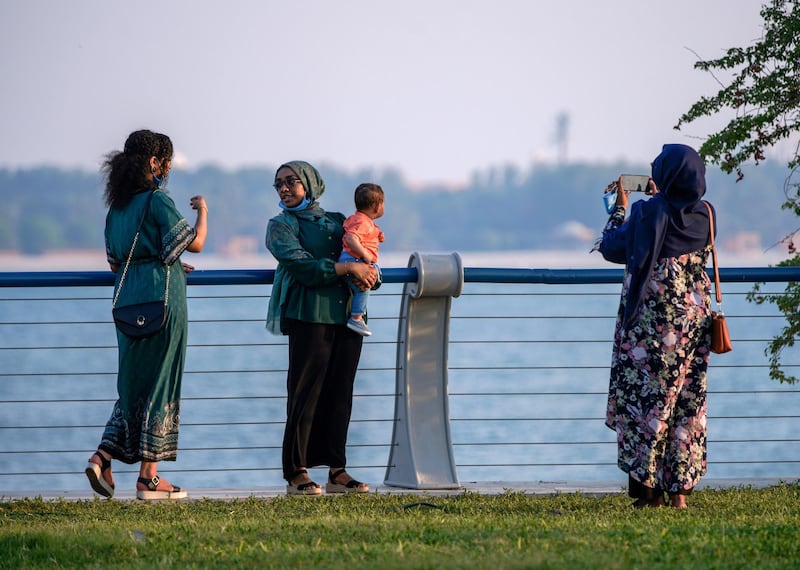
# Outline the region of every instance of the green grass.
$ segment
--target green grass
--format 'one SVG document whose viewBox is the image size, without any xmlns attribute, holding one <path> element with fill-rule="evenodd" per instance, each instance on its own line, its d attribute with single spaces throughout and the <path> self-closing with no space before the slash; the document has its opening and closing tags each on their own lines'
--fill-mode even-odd
<svg viewBox="0 0 800 570">
<path fill-rule="evenodd" d="M 701 490 L 690 497 L 691 508 L 684 511 L 667 508 L 634 510 L 625 495 L 590 497 L 578 495 L 535 496 L 513 493 L 493 497 L 469 493 L 448 497 L 422 497 L 415 495 L 377 495 L 310 498 L 288 497 L 228 501 L 208 500 L 153 504 L 130 501 L 67 501 L 17 500 L 0 504 L 0 568 L 340 568 L 346 570 L 364 568 L 482 568 L 495 570 L 509 568 L 726 568 L 798 568 L 800 564 L 800 485 L 784 484 L 766 489 Z"/>
</svg>

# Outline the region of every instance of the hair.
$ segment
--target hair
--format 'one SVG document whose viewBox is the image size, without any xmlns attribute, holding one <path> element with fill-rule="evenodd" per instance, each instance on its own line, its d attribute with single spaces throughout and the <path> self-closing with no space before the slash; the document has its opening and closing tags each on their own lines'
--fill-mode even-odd
<svg viewBox="0 0 800 570">
<path fill-rule="evenodd" d="M 172 158 L 174 149 L 170 138 L 166 135 L 148 130 L 139 130 L 130 134 L 125 143 L 123 151 L 115 151 L 108 154 L 102 166 L 102 170 L 106 177 L 106 184 L 104 196 L 106 205 L 113 208 L 118 208 L 126 206 L 135 194 L 143 190 L 154 188 L 154 183 L 150 169 L 149 159 L 155 157 L 163 169 Z"/>
<path fill-rule="evenodd" d="M 373 183 L 361 183 L 356 189 L 354 193 L 354 199 L 356 210 L 365 210 L 384 202 L 384 193 L 381 186 Z"/>
</svg>

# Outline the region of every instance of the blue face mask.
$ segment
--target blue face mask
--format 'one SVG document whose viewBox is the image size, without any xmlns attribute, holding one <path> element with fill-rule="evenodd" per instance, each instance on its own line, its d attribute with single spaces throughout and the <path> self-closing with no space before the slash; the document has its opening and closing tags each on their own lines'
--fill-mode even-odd
<svg viewBox="0 0 800 570">
<path fill-rule="evenodd" d="M 154 173 L 153 178 L 155 185 L 156 183 L 156 188 L 160 188 L 163 181 L 163 177 L 156 176 Z"/>
<path fill-rule="evenodd" d="M 311 201 L 309 198 L 305 197 L 297 206 L 293 207 L 288 207 L 283 204 L 283 202 L 278 203 L 281 208 L 288 211 L 298 211 L 307 208 Z"/>
</svg>

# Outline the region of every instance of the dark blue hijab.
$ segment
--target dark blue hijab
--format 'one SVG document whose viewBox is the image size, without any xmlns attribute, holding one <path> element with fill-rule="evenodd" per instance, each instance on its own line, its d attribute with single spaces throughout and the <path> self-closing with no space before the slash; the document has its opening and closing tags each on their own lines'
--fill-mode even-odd
<svg viewBox="0 0 800 570">
<path fill-rule="evenodd" d="M 637 201 L 632 205 L 629 219 L 617 229 L 604 232 L 600 250 L 606 259 L 625 264 L 631 280 L 626 300 L 624 323 L 627 327 L 638 313 L 649 276 L 659 259 L 678 256 L 702 249 L 709 243 L 709 216 L 702 199 L 706 190 L 704 161 L 695 150 L 685 145 L 667 143 L 652 164 L 652 177 L 660 192 L 648 200 Z"/>
</svg>

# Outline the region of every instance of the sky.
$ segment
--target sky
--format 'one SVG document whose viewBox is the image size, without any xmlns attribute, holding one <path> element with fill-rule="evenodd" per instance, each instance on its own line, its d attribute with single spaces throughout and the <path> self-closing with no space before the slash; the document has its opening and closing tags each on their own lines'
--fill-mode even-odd
<svg viewBox="0 0 800 570">
<path fill-rule="evenodd" d="M 721 117 L 673 130 L 678 119 L 695 101 L 720 89 L 715 77 L 693 68 L 695 61 L 720 57 L 727 48 L 749 45 L 762 35 L 759 0 L 547 0 L 405 0 L 401 2 L 355 1 L 189 0 L 5 0 L 0 3 L 0 169 L 49 165 L 96 170 L 107 152 L 120 149 L 130 131 L 146 128 L 169 134 L 176 148 L 176 164 L 190 169 L 209 164 L 229 169 L 276 165 L 295 158 L 353 170 L 394 168 L 410 183 L 465 183 L 474 172 L 510 164 L 522 169 L 561 158 L 574 162 L 650 162 L 665 142 L 696 145 L 731 117 Z M 558 117 L 566 117 L 565 146 L 556 145 Z"/>
</svg>

